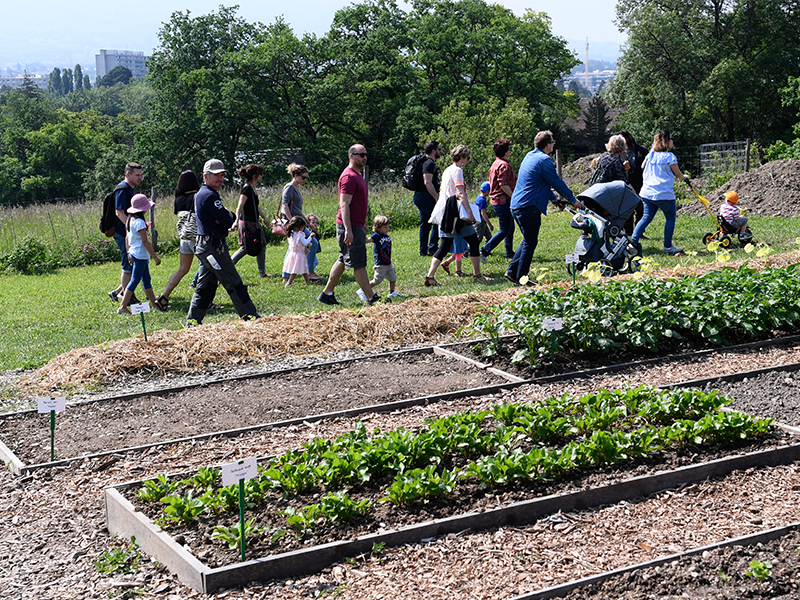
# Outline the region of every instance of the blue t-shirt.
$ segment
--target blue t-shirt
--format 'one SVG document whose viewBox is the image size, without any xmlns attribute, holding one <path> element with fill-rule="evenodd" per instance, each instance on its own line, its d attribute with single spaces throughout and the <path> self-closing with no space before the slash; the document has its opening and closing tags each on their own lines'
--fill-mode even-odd
<svg viewBox="0 0 800 600">
<path fill-rule="evenodd" d="M 115 192 L 115 210 L 127 211 L 130 206 L 131 199 L 134 194 L 134 190 L 124 179 L 119 185 L 125 185 Z M 122 235 L 126 235 L 126 229 L 125 222 L 117 218 L 115 226 L 115 233 Z"/>
<path fill-rule="evenodd" d="M 478 195 L 474 203 L 477 207 L 478 209 L 482 211 L 482 210 L 487 209 L 487 202 L 486 198 L 482 195 Z M 481 222 L 483 218 L 481 214 Z"/>
<path fill-rule="evenodd" d="M 374 261 L 374 266 L 387 265 L 391 265 L 391 239 L 389 235 L 376 232 L 369 236 L 373 243 Z"/>
</svg>

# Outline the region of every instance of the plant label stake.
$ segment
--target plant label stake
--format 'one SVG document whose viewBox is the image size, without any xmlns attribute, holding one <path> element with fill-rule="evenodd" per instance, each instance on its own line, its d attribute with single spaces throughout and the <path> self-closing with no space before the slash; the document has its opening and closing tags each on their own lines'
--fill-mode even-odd
<svg viewBox="0 0 800 600">
<path fill-rule="evenodd" d="M 579 261 L 577 254 L 565 254 L 565 262 L 568 267 L 570 264 L 577 265 Z M 576 266 L 571 269 L 573 278 L 573 284 L 577 283 L 576 282 L 576 272 L 577 268 Z"/>
<path fill-rule="evenodd" d="M 60 397 L 50 398 L 38 398 L 38 413 L 42 414 L 49 412 L 50 414 L 50 461 L 54 462 L 54 443 L 55 421 L 55 413 L 65 411 L 66 405 L 66 399 L 65 395 Z"/>
<path fill-rule="evenodd" d="M 245 521 L 244 517 L 245 507 L 245 501 L 244 484 L 245 480 L 252 479 L 257 476 L 257 461 L 255 457 L 252 457 L 233 463 L 222 465 L 222 482 L 225 487 L 238 483 L 239 497 L 240 527 L 240 544 L 241 562 L 245 562 L 246 551 L 245 528 Z"/>
<path fill-rule="evenodd" d="M 544 318 L 542 322 L 543 329 L 546 331 L 551 331 L 551 340 L 552 362 L 552 370 L 555 371 L 555 360 L 556 338 L 556 331 L 563 329 L 563 317 L 555 317 L 553 318 Z"/>
<path fill-rule="evenodd" d="M 147 341 L 146 327 L 145 324 L 144 313 L 149 313 L 150 309 L 149 300 L 139 304 L 134 304 L 130 305 L 130 309 L 132 314 L 140 314 L 144 337 L 146 343 Z"/>
</svg>

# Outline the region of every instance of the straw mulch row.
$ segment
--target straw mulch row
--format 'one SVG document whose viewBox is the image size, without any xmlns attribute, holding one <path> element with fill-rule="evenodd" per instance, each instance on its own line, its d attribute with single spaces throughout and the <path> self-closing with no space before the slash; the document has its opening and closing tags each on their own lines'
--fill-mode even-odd
<svg viewBox="0 0 800 600">
<path fill-rule="evenodd" d="M 20 385 L 51 393 L 119 380 L 121 376 L 135 374 L 140 377 L 200 371 L 211 365 L 233 365 L 248 362 L 264 363 L 272 359 L 289 356 L 322 355 L 345 350 L 374 347 L 376 351 L 404 344 L 439 343 L 453 338 L 460 328 L 470 323 L 483 306 L 500 304 L 518 296 L 524 288 L 511 288 L 506 290 L 414 299 L 400 303 L 384 304 L 358 310 L 334 310 L 305 315 L 272 315 L 253 322 L 231 321 L 176 331 L 162 330 L 149 335 L 146 343 L 142 336 L 103 343 L 91 347 L 72 350 L 53 359 L 46 365 L 19 381 Z M 725 265 L 735 267 L 747 262 L 751 268 L 780 267 L 799 262 L 800 254 L 796 251 L 759 259 L 754 258 L 720 263 L 690 264 L 660 270 L 650 276 L 666 278 L 682 275 L 696 276 Z"/>
</svg>

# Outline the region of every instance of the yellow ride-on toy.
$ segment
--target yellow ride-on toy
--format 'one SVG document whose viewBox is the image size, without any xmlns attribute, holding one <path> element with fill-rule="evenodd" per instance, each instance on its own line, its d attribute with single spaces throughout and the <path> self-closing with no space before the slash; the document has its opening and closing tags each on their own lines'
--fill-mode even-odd
<svg viewBox="0 0 800 600">
<path fill-rule="evenodd" d="M 739 242 L 742 246 L 753 242 L 753 235 L 748 227 L 745 232 L 739 233 L 737 229 L 732 226 L 720 215 L 713 213 L 710 207 L 710 201 L 698 193 L 688 179 L 685 181 L 698 200 L 704 207 L 716 224 L 717 229 L 714 233 L 709 232 L 702 235 L 702 241 L 704 246 L 716 240 L 723 248 L 727 248 L 731 245 L 732 241 L 731 237 L 736 235 Z"/>
</svg>

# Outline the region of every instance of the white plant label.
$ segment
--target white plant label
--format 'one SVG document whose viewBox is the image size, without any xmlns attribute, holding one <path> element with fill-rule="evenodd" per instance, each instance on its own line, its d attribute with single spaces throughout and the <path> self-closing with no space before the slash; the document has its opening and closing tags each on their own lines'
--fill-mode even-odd
<svg viewBox="0 0 800 600">
<path fill-rule="evenodd" d="M 144 302 L 139 304 L 131 304 L 129 308 L 130 308 L 132 314 L 149 313 L 150 311 L 150 305 L 148 300 Z"/>
<path fill-rule="evenodd" d="M 547 318 L 543 319 L 542 324 L 543 328 L 547 331 L 557 331 L 563 329 L 563 318 L 558 317 L 556 318 Z"/>
<path fill-rule="evenodd" d="M 239 462 L 221 465 L 223 486 L 227 486 L 237 484 L 241 480 L 248 480 L 257 477 L 257 460 L 254 456 Z"/>
<path fill-rule="evenodd" d="M 566 254 L 565 256 L 565 260 L 566 264 L 574 264 L 579 262 L 578 257 L 576 254 Z"/>
<path fill-rule="evenodd" d="M 38 398 L 38 413 L 48 413 L 52 411 L 59 412 L 65 411 L 66 405 L 66 395 L 54 398 Z"/>
</svg>

